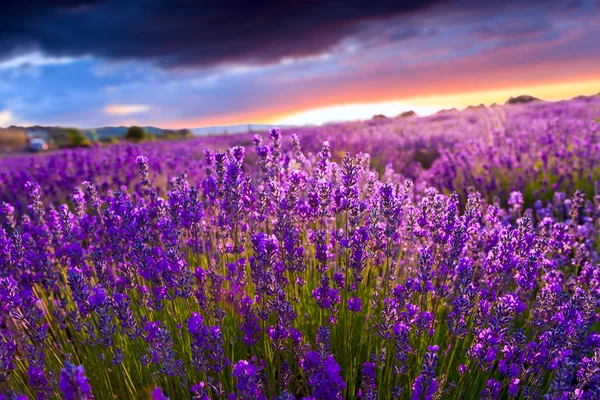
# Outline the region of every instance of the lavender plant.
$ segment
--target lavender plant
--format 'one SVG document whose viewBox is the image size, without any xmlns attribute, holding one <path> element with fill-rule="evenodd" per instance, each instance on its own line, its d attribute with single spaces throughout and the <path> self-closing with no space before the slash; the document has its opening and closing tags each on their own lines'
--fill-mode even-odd
<svg viewBox="0 0 600 400">
<path fill-rule="evenodd" d="M 600 182 L 591 194 L 575 178 L 583 174 L 599 179 L 592 153 L 576 155 L 581 171 L 563 171 L 568 189 L 527 202 L 528 176 L 502 200 L 490 198 L 489 182 L 463 180 L 460 194 L 439 180 L 457 184 L 459 165 L 451 175 L 420 175 L 413 181 L 407 171 L 376 173 L 367 154 L 349 152 L 337 158 L 331 143 L 303 145 L 301 134 L 288 141 L 277 129 L 256 140 L 253 150 L 241 147 L 168 157 L 149 145 L 73 151 L 35 162 L 69 166 L 59 180 L 43 167 L 20 174 L 16 169 L 2 172 L 4 184 L 19 184 L 0 207 L 0 399 L 381 399 L 600 399 L 600 337 L 598 326 L 600 291 Z M 577 142 L 597 131 L 597 125 L 587 125 Z M 433 170 L 452 163 L 445 152 Z M 479 170 L 472 166 L 462 172 L 478 176 Z"/>
</svg>

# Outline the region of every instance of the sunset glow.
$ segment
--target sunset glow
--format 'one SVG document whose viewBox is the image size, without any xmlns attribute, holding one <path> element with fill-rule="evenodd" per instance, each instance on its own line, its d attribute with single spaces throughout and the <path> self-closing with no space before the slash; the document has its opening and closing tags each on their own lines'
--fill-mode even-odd
<svg viewBox="0 0 600 400">
<path fill-rule="evenodd" d="M 444 95 L 411 98 L 373 103 L 360 103 L 346 104 L 312 109 L 286 116 L 280 119 L 268 121 L 272 123 L 305 125 L 350 120 L 362 120 L 370 118 L 377 113 L 392 117 L 409 110 L 415 111 L 419 116 L 425 116 L 443 109 L 455 108 L 459 109 L 474 105 L 482 104 L 489 106 L 495 103 L 502 104 L 509 98 L 517 93 L 525 93 L 541 99 L 550 101 L 570 99 L 579 95 L 594 95 L 600 92 L 600 79 L 578 82 L 554 84 L 526 87 L 515 87 L 511 88 Z"/>
</svg>

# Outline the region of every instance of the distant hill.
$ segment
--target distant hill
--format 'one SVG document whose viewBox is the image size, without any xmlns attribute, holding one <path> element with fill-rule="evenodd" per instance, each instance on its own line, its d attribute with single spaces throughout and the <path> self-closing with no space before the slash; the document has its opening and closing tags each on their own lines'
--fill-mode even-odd
<svg viewBox="0 0 600 400">
<path fill-rule="evenodd" d="M 294 125 L 283 125 L 261 124 L 240 124 L 238 125 L 219 126 L 215 126 L 196 128 L 192 128 L 191 131 L 195 136 L 218 135 L 241 133 L 250 132 L 264 133 L 273 128 L 277 127 L 283 129 L 287 129 L 295 127 Z"/>
<path fill-rule="evenodd" d="M 484 109 L 487 107 L 483 104 L 480 104 L 476 106 L 475 105 L 471 105 L 467 107 L 466 106 L 466 110 L 471 110 Z"/>
<path fill-rule="evenodd" d="M 92 129 L 82 129 L 53 126 L 44 126 L 36 125 L 27 127 L 11 126 L 5 129 L 0 128 L 0 152 L 7 152 L 20 150 L 24 149 L 30 139 L 37 138 L 45 140 L 51 148 L 69 147 L 72 143 L 72 130 L 78 130 L 86 136 L 90 141 L 95 140 L 107 141 L 114 138 L 121 139 L 125 137 L 128 127 L 124 126 L 110 127 L 104 127 Z M 194 136 L 189 129 L 164 129 L 152 126 L 146 126 L 142 128 L 148 133 L 158 138 L 171 139 L 181 139 Z"/>
<path fill-rule="evenodd" d="M 68 127 L 50 126 L 44 126 L 37 125 L 26 127 L 14 126 L 10 126 L 9 129 L 18 129 L 26 132 L 33 137 L 40 137 L 45 139 L 60 135 Z M 123 126 L 119 126 L 117 127 L 105 127 L 90 129 L 82 129 L 81 132 L 92 138 L 95 134 L 97 139 L 106 139 L 112 137 L 123 137 L 129 127 Z M 176 132 L 176 130 L 171 130 L 163 129 L 151 126 L 142 127 L 149 133 L 159 135 L 169 132 Z"/>
<path fill-rule="evenodd" d="M 452 108 L 448 109 L 444 109 L 440 110 L 435 114 L 440 114 L 453 113 L 459 111 L 455 108 Z"/>
</svg>

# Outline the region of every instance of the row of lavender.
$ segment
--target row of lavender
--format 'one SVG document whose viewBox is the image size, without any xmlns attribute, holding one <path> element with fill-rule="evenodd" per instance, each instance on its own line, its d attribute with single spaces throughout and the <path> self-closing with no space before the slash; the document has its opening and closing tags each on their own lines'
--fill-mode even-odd
<svg viewBox="0 0 600 400">
<path fill-rule="evenodd" d="M 307 154 L 316 154 L 324 141 L 329 141 L 334 152 L 333 159 L 339 162 L 346 151 L 355 154 L 362 152 L 372 155 L 371 164 L 379 174 L 395 171 L 414 181 L 420 191 L 431 185 L 446 195 L 456 191 L 465 199 L 468 187 L 474 187 L 491 202 L 496 195 L 505 206 L 511 191 L 522 191 L 527 206 L 533 206 L 536 200 L 549 201 L 557 190 L 571 194 L 578 189 L 592 197 L 594 181 L 600 177 L 600 95 L 556 103 L 534 103 L 512 106 L 468 109 L 460 112 L 449 111 L 423 118 L 383 119 L 357 123 L 336 124 L 313 128 L 300 128 L 295 130 Z M 27 201 L 23 183 L 29 181 L 44 182 L 44 194 L 48 200 L 64 202 L 75 185 L 87 180 L 97 185 L 103 195 L 109 188 L 131 184 L 136 173 L 129 167 L 141 152 L 148 157 L 154 172 L 160 176 L 159 186 L 164 189 L 170 178 L 185 171 L 191 182 L 199 182 L 205 172 L 198 167 L 206 148 L 224 150 L 235 145 L 251 146 L 253 133 L 219 137 L 206 137 L 174 143 L 146 143 L 141 146 L 122 145 L 86 150 L 69 150 L 40 157 L 17 157 L 0 159 L 0 201 L 18 205 Z M 254 155 L 250 154 L 249 164 L 255 165 Z M 284 150 L 290 150 L 290 144 L 283 142 Z"/>
<path fill-rule="evenodd" d="M 465 180 L 466 202 L 456 194 L 444 195 L 418 179 L 415 185 L 390 169 L 381 176 L 370 169 L 367 154 L 347 155 L 335 163 L 328 142 L 313 152 L 303 152 L 294 136 L 287 151 L 276 129 L 265 146 L 257 141 L 247 155 L 242 147 L 187 158 L 200 148 L 181 143 L 171 154 L 153 144 L 65 153 L 66 161 L 52 155 L 37 159 L 39 170 L 3 172 L 15 201 L 0 206 L 0 398 L 149 398 L 306 399 L 563 398 L 599 399 L 600 339 L 596 329 L 600 284 L 599 248 L 600 196 L 580 191 L 568 158 L 552 153 L 547 155 L 574 193 L 567 196 L 555 190 L 551 201 L 537 202 L 534 209 L 527 208 L 524 193 L 511 192 L 506 206 L 486 198 L 497 190 L 470 191 Z M 564 154 L 596 146 L 589 108 L 582 108 L 552 122 L 558 139 L 570 141 Z M 513 155 L 527 135 L 507 133 L 490 137 L 498 141 L 522 137 L 504 146 Z M 523 154 L 512 162 L 527 166 L 536 154 Z M 557 143 L 539 142 L 540 149 L 558 149 Z M 578 119 L 577 130 L 561 131 Z M 597 178 L 593 163 L 584 173 Z M 544 124 L 531 122 L 531 133 Z M 37 176 L 39 183 L 19 181 Z M 487 139 L 479 134 L 472 143 Z"/>
</svg>

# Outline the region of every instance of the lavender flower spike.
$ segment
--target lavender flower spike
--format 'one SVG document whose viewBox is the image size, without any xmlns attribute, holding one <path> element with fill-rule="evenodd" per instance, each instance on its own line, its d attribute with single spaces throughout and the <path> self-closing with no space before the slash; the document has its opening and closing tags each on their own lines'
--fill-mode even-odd
<svg viewBox="0 0 600 400">
<path fill-rule="evenodd" d="M 94 399 L 88 379 L 85 375 L 85 371 L 83 365 L 76 366 L 65 361 L 65 367 L 61 370 L 60 375 L 59 383 L 58 385 L 63 394 L 65 400 L 87 400 Z"/>
</svg>

